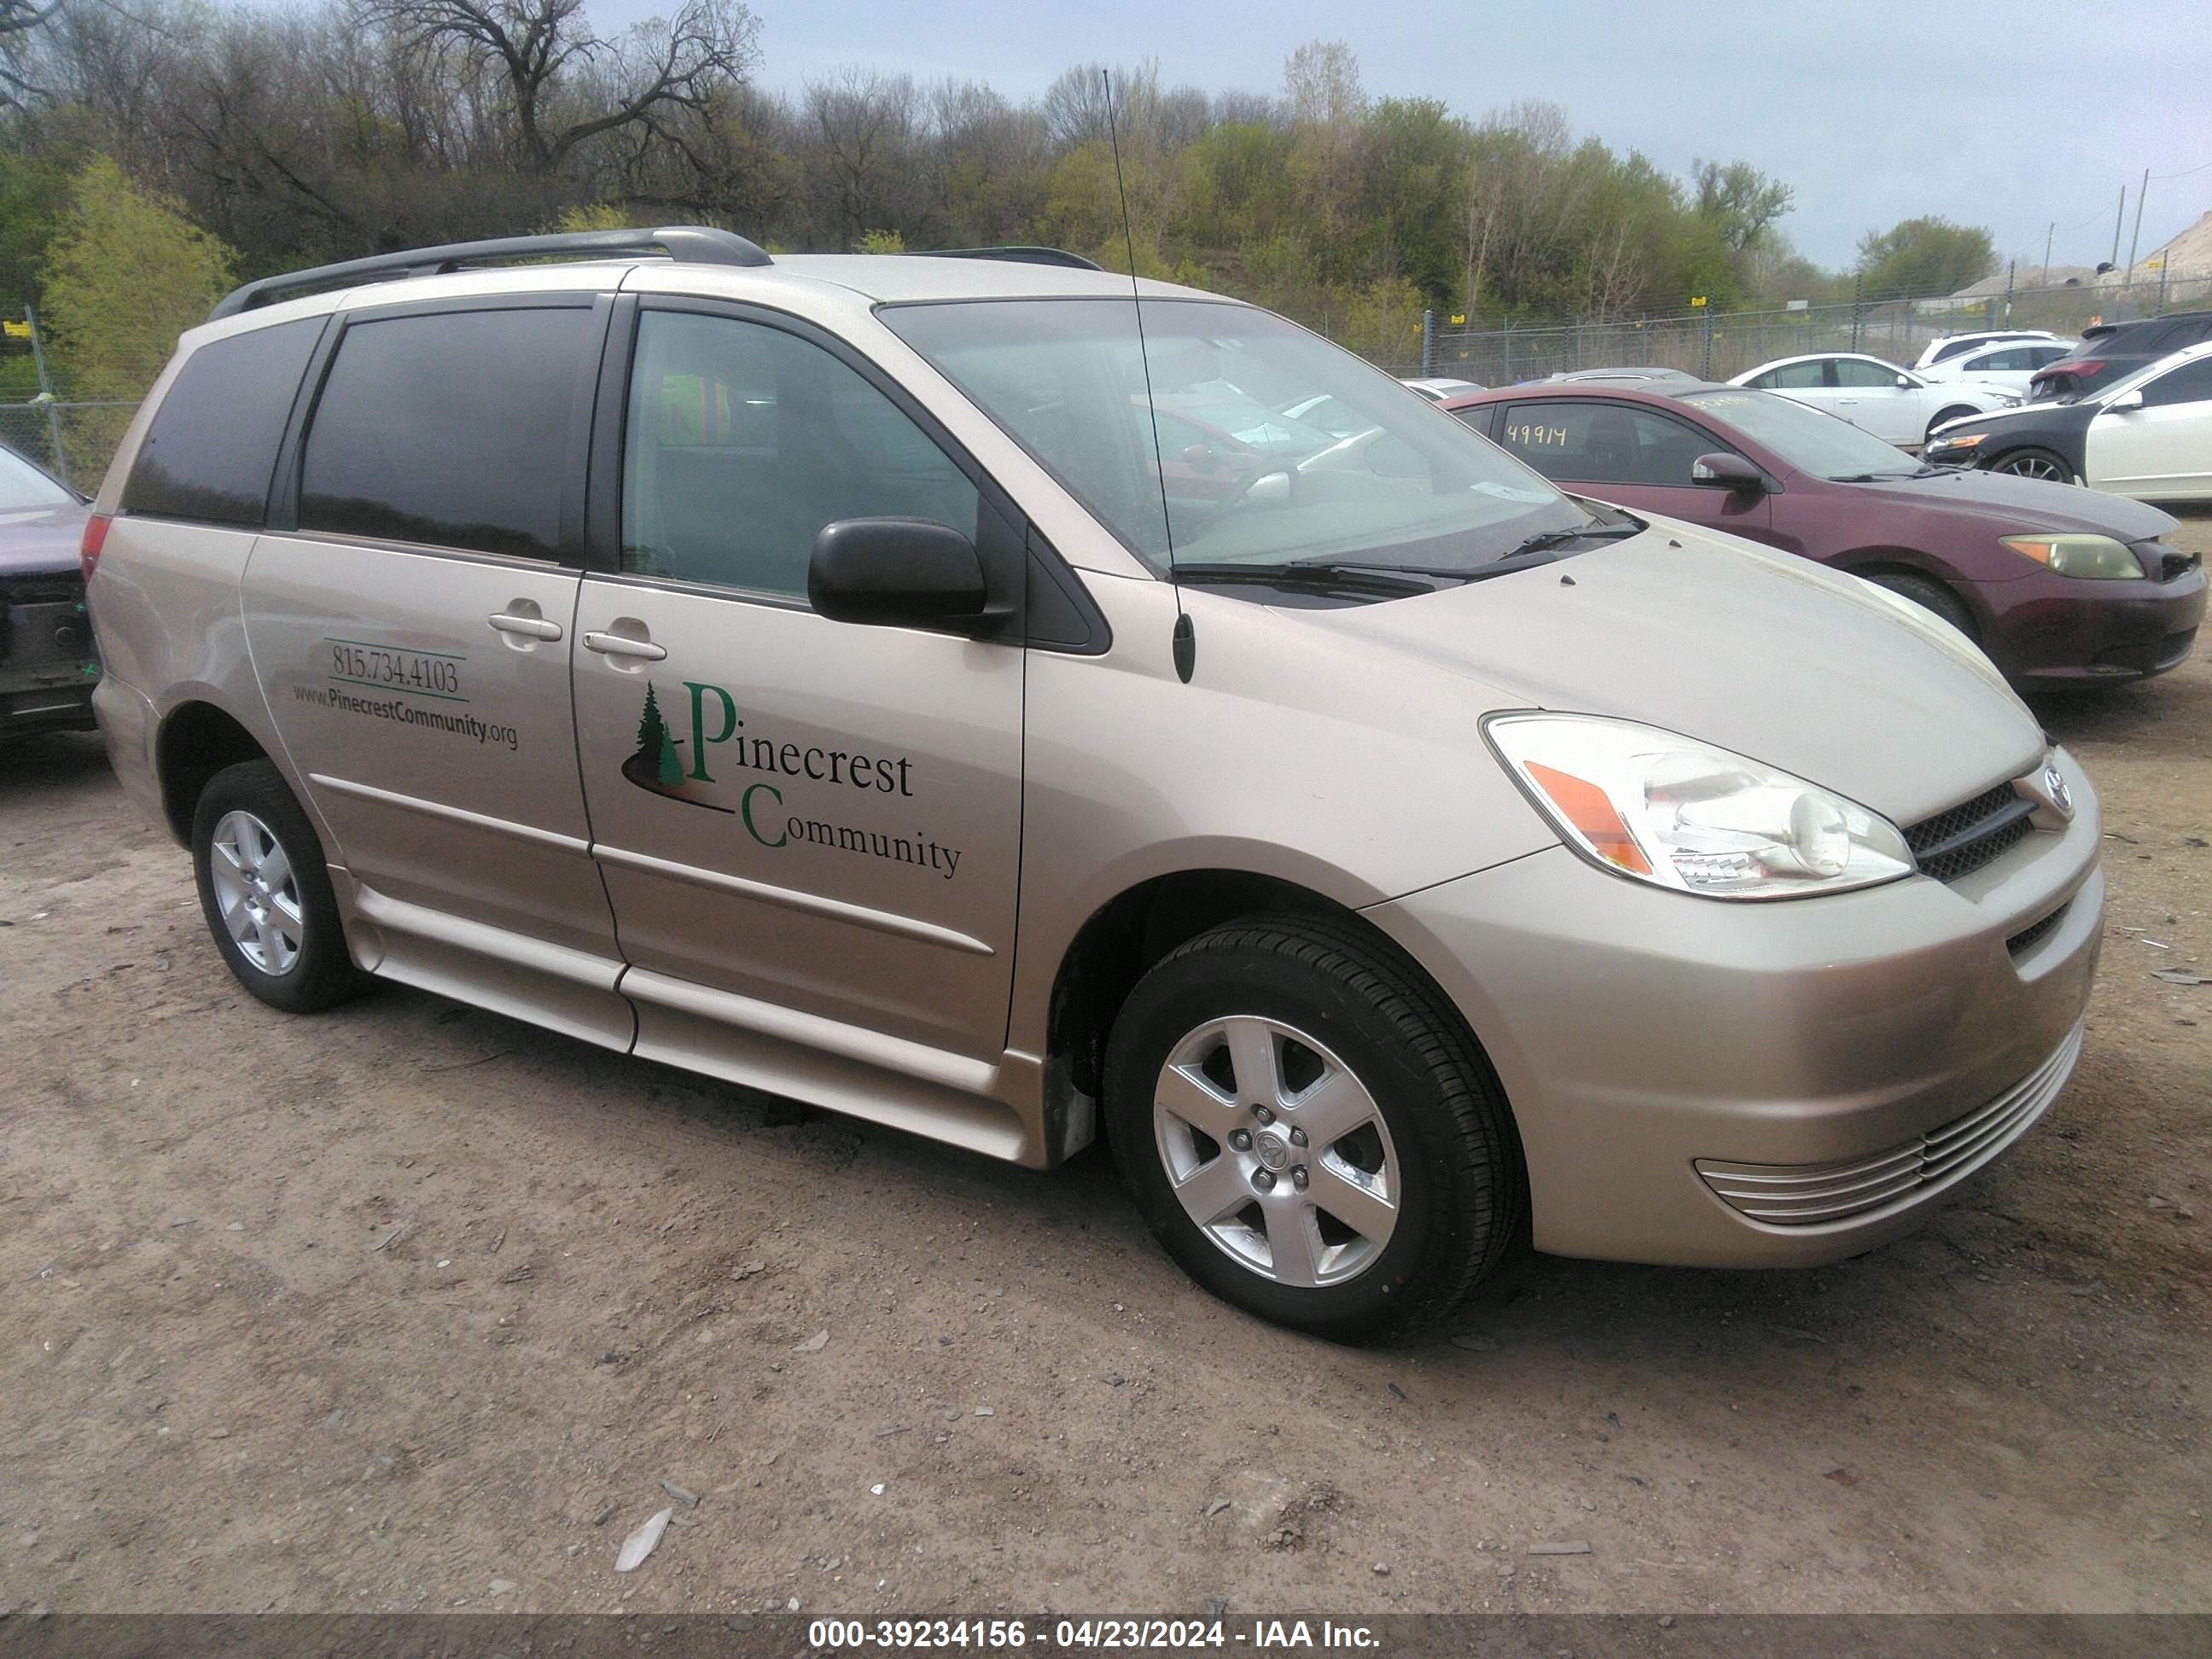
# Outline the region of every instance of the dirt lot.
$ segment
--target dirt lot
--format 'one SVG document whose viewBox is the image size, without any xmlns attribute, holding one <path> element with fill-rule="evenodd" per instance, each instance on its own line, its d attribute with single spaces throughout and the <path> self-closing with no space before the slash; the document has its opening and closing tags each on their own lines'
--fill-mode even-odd
<svg viewBox="0 0 2212 1659">
<path fill-rule="evenodd" d="M 1100 1156 L 1042 1176 L 714 1087 L 396 988 L 316 1021 L 282 1018 L 234 990 L 202 928 L 183 854 L 126 806 L 93 740 L 49 740 L 0 756 L 0 1609 L 884 1610 L 1395 1610 L 2210 1609 L 2208 1270 L 2212 1251 L 2212 989 L 2160 983 L 2153 968 L 2212 965 L 2212 661 L 2198 659 L 2166 681 L 2045 711 L 2104 791 L 2112 890 L 2104 969 L 2078 1079 L 2039 1131 L 1911 1241 L 1829 1271 L 1757 1276 L 1547 1261 L 1460 1346 L 1348 1352 L 1259 1327 L 1192 1289 L 1141 1234 Z M 697 1496 L 641 1572 L 612 1572 L 621 1537 L 669 1501 L 664 1480 Z M 1530 1544 L 1568 1540 L 1589 1554 L 1530 1557 Z M 2212 517 L 2183 532 L 2212 550 Z"/>
</svg>

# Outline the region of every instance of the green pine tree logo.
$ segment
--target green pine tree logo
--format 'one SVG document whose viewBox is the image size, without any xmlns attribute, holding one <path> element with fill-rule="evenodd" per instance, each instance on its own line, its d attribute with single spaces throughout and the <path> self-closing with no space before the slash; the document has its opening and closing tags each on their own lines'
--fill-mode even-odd
<svg viewBox="0 0 2212 1659">
<path fill-rule="evenodd" d="M 680 787 L 684 778 L 672 736 L 660 713 L 655 690 L 649 682 L 641 714 L 633 764 L 636 772 L 669 787 Z"/>
</svg>

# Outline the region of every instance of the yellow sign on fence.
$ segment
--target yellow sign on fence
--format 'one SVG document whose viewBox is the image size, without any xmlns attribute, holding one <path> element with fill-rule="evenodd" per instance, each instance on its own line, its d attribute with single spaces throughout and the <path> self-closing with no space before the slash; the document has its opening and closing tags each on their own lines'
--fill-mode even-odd
<svg viewBox="0 0 2212 1659">
<path fill-rule="evenodd" d="M 1708 302 L 1708 297 L 1702 295 L 1690 297 L 1689 304 L 1692 308 L 1703 308 L 1706 307 Z"/>
<path fill-rule="evenodd" d="M 1467 319 L 1464 313 L 1450 314 L 1449 320 L 1450 326 L 1462 326 L 1465 325 Z"/>
<path fill-rule="evenodd" d="M 0 332 L 4 332 L 5 337 L 10 338 L 27 339 L 31 337 L 31 328 L 27 320 L 17 319 L 0 319 Z"/>
</svg>

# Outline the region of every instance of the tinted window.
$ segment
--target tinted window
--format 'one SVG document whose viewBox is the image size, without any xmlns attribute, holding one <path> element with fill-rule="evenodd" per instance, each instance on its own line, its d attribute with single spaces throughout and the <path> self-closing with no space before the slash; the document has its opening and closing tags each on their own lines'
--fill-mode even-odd
<svg viewBox="0 0 2212 1659">
<path fill-rule="evenodd" d="M 324 324 L 319 318 L 278 325 L 211 342 L 188 357 L 155 416 L 123 491 L 120 506 L 128 513 L 254 527 L 262 525 L 278 447 L 300 380 Z"/>
<path fill-rule="evenodd" d="M 306 445 L 300 513 L 301 528 L 540 558 L 556 557 L 570 418 L 580 357 L 589 348 L 592 313 L 581 307 L 457 312 L 356 322 L 346 330 L 318 404 Z"/>
<path fill-rule="evenodd" d="M 1865 360 L 1844 358 L 1835 360 L 1836 384 L 1843 387 L 1866 389 L 1870 388 L 1895 388 L 1899 371 L 1889 366 Z"/>
<path fill-rule="evenodd" d="M 1504 447 L 1549 477 L 1583 483 L 1608 483 L 1667 486 L 1690 486 L 1692 465 L 1698 457 L 1723 447 L 1697 429 L 1656 412 L 1608 403 L 1564 401 L 1518 404 L 1509 407 L 1500 440 Z"/>
<path fill-rule="evenodd" d="M 883 516 L 923 518 L 975 535 L 980 495 L 970 480 L 893 402 L 830 353 L 790 333 L 763 325 L 693 313 L 647 311 L 641 319 L 628 408 L 623 507 L 622 566 L 625 570 L 803 599 L 813 542 L 823 526 L 842 519 Z"/>
<path fill-rule="evenodd" d="M 2029 348 L 2014 348 L 1995 351 L 1974 359 L 1967 367 L 1972 373 L 2028 370 L 2042 365 L 2048 358 L 2039 359 L 2038 355 Z"/>
<path fill-rule="evenodd" d="M 1825 362 L 1820 359 L 1784 366 L 1757 377 L 1749 384 L 1761 389 L 1783 390 L 1817 388 L 1826 385 Z"/>
<path fill-rule="evenodd" d="M 2212 400 L 2212 357 L 2190 362 L 2168 372 L 2142 386 L 2142 396 L 2146 407 Z"/>
<path fill-rule="evenodd" d="M 1973 349 L 1979 342 L 1977 337 L 1970 337 L 1951 342 L 1939 348 L 1930 360 L 1931 365 L 1948 361 L 1965 352 Z"/>
</svg>

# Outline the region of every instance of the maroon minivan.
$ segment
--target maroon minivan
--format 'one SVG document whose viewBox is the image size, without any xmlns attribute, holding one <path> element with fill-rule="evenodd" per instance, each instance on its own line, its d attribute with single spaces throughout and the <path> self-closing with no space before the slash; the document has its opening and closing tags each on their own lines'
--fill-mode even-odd
<svg viewBox="0 0 2212 1659">
<path fill-rule="evenodd" d="M 2021 686 L 2137 678 L 2167 672 L 2186 659 L 2206 607 L 2206 580 L 2198 556 L 2172 549 L 2162 539 L 2177 522 L 2154 507 L 2082 488 L 1979 471 L 1926 466 L 1839 418 L 1771 393 L 1729 386 L 1656 380 L 1636 386 L 1542 383 L 1448 398 L 1441 406 L 1569 491 L 1753 540 L 1860 574 L 1923 605 L 1972 636 L 2008 678 Z"/>
</svg>

